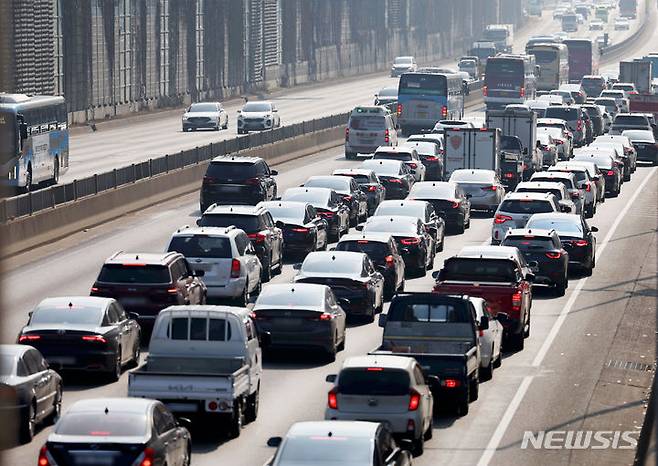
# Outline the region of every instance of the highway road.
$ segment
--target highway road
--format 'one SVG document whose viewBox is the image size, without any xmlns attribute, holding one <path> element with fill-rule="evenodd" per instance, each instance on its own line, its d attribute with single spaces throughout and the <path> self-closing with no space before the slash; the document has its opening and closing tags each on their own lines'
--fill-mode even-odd
<svg viewBox="0 0 658 466">
<path fill-rule="evenodd" d="M 425 453 L 414 464 L 427 465 L 627 464 L 632 463 L 632 450 L 589 451 L 520 449 L 524 431 L 559 430 L 636 430 L 641 420 L 648 373 L 607 367 L 610 360 L 654 362 L 657 245 L 658 168 L 640 167 L 617 199 L 608 199 L 589 223 L 599 227 L 597 267 L 591 278 L 573 277 L 566 295 L 558 299 L 537 292 L 532 310 L 532 333 L 522 353 L 508 354 L 492 380 L 482 384 L 479 400 L 472 404 L 468 417 L 437 416 L 433 439 L 426 444 Z M 179 226 L 193 223 L 198 216 L 198 195 L 194 193 L 124 217 L 6 261 L 2 293 L 6 310 L 0 334 L 3 343 L 13 341 L 34 305 L 46 296 L 87 294 L 104 259 L 116 251 L 156 251 L 164 249 L 171 233 Z M 324 381 L 325 375 L 337 371 L 345 357 L 363 354 L 377 346 L 382 331 L 374 324 L 349 327 L 346 348 L 332 365 L 301 357 L 269 359 L 265 365 L 259 419 L 245 428 L 239 438 L 228 442 L 194 431 L 193 465 L 261 465 L 273 451 L 264 445 L 268 436 L 284 434 L 292 422 L 322 418 L 328 385 Z M 343 158 L 340 147 L 304 158 L 302 171 L 299 160 L 277 165 L 279 190 L 301 184 L 311 174 L 331 173 L 335 168 L 359 165 Z M 65 378 L 64 409 L 79 399 L 104 396 L 125 396 L 128 376 L 124 374 L 116 384 L 98 385 L 93 377 Z M 435 269 L 463 246 L 482 244 L 489 240 L 491 218 L 478 215 L 464 235 L 447 237 L 445 251 L 437 255 Z M 6 451 L 5 462 L 12 465 L 34 465 L 39 450 L 51 429 L 43 429 L 30 444 Z M 354 99 L 364 99 L 389 79 L 357 80 Z M 408 291 L 427 291 L 434 281 L 429 276 L 407 281 Z M 644 52 L 649 43 L 658 44 L 658 30 L 649 41 L 628 52 L 630 57 Z M 546 20 L 525 35 L 549 32 L 556 24 Z M 294 273 L 289 263 L 273 283 L 290 281 Z M 325 95 L 332 86 L 298 91 Z M 167 135 L 161 135 L 159 148 L 167 147 Z M 106 150 L 98 140 L 89 147 Z M 340 95 L 354 84 L 343 83 Z M 317 102 L 304 103 L 311 109 Z M 516 34 L 520 44 L 526 38 Z"/>
</svg>

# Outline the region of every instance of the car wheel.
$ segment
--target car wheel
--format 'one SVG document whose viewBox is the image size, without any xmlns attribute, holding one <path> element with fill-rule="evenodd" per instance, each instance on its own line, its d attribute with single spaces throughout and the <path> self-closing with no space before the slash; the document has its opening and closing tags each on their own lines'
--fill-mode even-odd
<svg viewBox="0 0 658 466">
<path fill-rule="evenodd" d="M 248 396 L 246 405 L 247 403 L 245 414 L 245 419 L 246 423 L 254 422 L 257 418 L 259 409 L 259 386 L 256 391 L 251 395 Z"/>
<path fill-rule="evenodd" d="M 485 367 L 484 368 L 480 368 L 482 379 L 483 380 L 491 380 L 493 377 L 494 361 L 494 348 L 492 344 L 491 352 L 491 356 L 489 360 L 489 364 Z"/>
<path fill-rule="evenodd" d="M 403 293 L 405 290 L 406 283 L 404 279 L 404 277 L 400 285 L 400 286 L 397 291 L 399 293 Z"/>
<path fill-rule="evenodd" d="M 262 283 L 263 282 L 259 281 L 256 287 L 252 292 L 253 294 L 259 296 L 262 291 Z"/>
<path fill-rule="evenodd" d="M 499 368 L 502 364 L 502 353 L 500 350 L 498 356 L 496 359 L 493 364 L 494 369 L 495 368 Z"/>
<path fill-rule="evenodd" d="M 139 365 L 141 353 L 140 340 L 140 338 L 137 338 L 133 349 L 133 353 L 131 358 L 130 367 L 136 367 Z"/>
<path fill-rule="evenodd" d="M 229 123 L 228 118 L 225 123 L 222 127 L 223 130 L 224 128 L 224 130 L 228 129 L 229 125 Z"/>
<path fill-rule="evenodd" d="M 337 335 L 334 335 L 334 337 L 330 345 L 330 346 L 325 349 L 325 353 L 326 361 L 329 362 L 333 362 L 336 360 L 337 346 Z"/>
<path fill-rule="evenodd" d="M 337 347 L 337 351 L 340 352 L 345 350 L 346 338 L 345 332 L 341 341 L 338 345 Z"/>
<path fill-rule="evenodd" d="M 239 298 L 237 300 L 236 304 L 241 307 L 247 307 L 247 306 L 250 302 L 250 298 L 251 298 L 249 290 L 249 284 L 250 283 L 246 282 L 244 287 L 243 292 Z"/>
<path fill-rule="evenodd" d="M 234 439 L 239 437 L 240 435 L 244 420 L 243 408 L 241 400 L 235 400 L 234 407 L 228 433 L 230 438 Z"/>
<path fill-rule="evenodd" d="M 441 252 L 444 250 L 445 238 L 445 234 L 442 234 L 441 240 L 439 245 L 437 247 L 437 252 Z"/>
<path fill-rule="evenodd" d="M 62 402 L 62 386 L 58 385 L 55 396 L 53 400 L 52 412 L 47 419 L 47 423 L 51 425 L 55 424 L 59 418 L 61 414 Z"/>
<path fill-rule="evenodd" d="M 465 231 L 465 226 L 464 221 L 460 221 L 462 222 L 458 222 L 458 225 L 456 225 L 455 230 L 457 234 L 463 234 Z"/>
<path fill-rule="evenodd" d="M 555 295 L 559 297 L 564 296 L 566 291 L 567 286 L 566 281 L 567 281 L 566 276 L 563 281 L 558 284 L 556 284 L 554 291 L 555 291 Z"/>
<path fill-rule="evenodd" d="M 469 411 L 470 395 L 470 384 L 466 384 L 465 391 L 462 395 L 461 399 L 458 402 L 456 406 L 456 412 L 458 416 L 464 416 L 468 415 Z"/>
<path fill-rule="evenodd" d="M 121 355 L 122 351 L 121 347 L 118 347 L 116 357 L 112 368 L 108 373 L 108 377 L 111 382 L 115 382 L 119 380 L 122 372 L 122 366 Z"/>
<path fill-rule="evenodd" d="M 265 264 L 263 264 L 262 273 L 262 283 L 266 283 L 270 281 L 272 276 L 271 261 L 271 256 Z"/>
<path fill-rule="evenodd" d="M 476 401 L 479 397 L 479 371 L 474 378 L 469 382 L 469 399 L 471 402 Z"/>
<path fill-rule="evenodd" d="M 36 427 L 36 410 L 34 405 L 35 403 L 33 399 L 29 405 L 26 415 L 22 420 L 21 425 L 19 439 L 22 444 L 29 443 L 33 438 L 35 433 Z"/>
<path fill-rule="evenodd" d="M 512 334 L 508 336 L 507 341 L 507 345 L 510 351 L 520 352 L 524 349 L 525 338 L 523 330 L 522 332 Z"/>
<path fill-rule="evenodd" d="M 421 434 L 419 438 L 413 440 L 412 447 L 412 453 L 414 457 L 421 456 L 424 452 L 424 441 L 423 434 Z"/>
</svg>

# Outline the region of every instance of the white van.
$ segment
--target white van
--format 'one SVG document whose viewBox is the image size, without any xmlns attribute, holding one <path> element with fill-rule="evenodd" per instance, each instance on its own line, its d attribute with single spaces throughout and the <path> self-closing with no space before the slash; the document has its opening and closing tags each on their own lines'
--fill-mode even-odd
<svg viewBox="0 0 658 466">
<path fill-rule="evenodd" d="M 345 155 L 346 159 L 355 159 L 358 154 L 373 154 L 379 146 L 398 146 L 398 136 L 395 122 L 391 113 L 386 107 L 380 106 L 360 106 L 352 110 L 348 122 L 345 132 Z"/>
</svg>

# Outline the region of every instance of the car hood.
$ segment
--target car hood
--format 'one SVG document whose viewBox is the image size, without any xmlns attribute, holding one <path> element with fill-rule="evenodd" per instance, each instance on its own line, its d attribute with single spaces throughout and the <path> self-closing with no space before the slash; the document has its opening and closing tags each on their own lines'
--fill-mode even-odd
<svg viewBox="0 0 658 466">
<path fill-rule="evenodd" d="M 182 116 L 187 117 L 206 117 L 210 118 L 217 117 L 218 113 L 219 112 L 187 112 Z"/>
<path fill-rule="evenodd" d="M 244 117 L 253 118 L 263 118 L 270 117 L 272 116 L 272 112 L 248 112 L 242 111 L 240 115 L 240 116 Z"/>
</svg>

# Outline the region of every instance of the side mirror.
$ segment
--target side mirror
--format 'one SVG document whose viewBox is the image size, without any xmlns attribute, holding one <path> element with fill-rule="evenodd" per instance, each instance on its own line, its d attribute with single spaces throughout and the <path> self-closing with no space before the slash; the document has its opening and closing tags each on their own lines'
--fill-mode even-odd
<svg viewBox="0 0 658 466">
<path fill-rule="evenodd" d="M 436 280 L 438 280 L 442 277 L 441 276 L 442 269 L 440 269 L 440 270 L 432 272 L 431 276 Z"/>
<path fill-rule="evenodd" d="M 190 419 L 182 417 L 179 417 L 177 420 L 178 425 L 188 430 L 188 431 L 191 430 L 192 426 L 192 423 Z"/>
<path fill-rule="evenodd" d="M 296 263 L 293 265 L 293 269 L 296 270 L 300 270 L 302 266 L 302 263 Z"/>
<path fill-rule="evenodd" d="M 197 219 L 195 223 L 196 223 L 197 226 L 202 226 L 201 218 L 200 218 L 198 219 Z"/>
<path fill-rule="evenodd" d="M 338 298 L 337 301 L 338 305 L 342 307 L 341 308 L 349 307 L 350 306 L 350 302 L 348 299 L 344 298 Z"/>
<path fill-rule="evenodd" d="M 279 447 L 282 442 L 282 437 L 272 437 L 267 440 L 267 446 L 276 448 Z"/>
<path fill-rule="evenodd" d="M 329 383 L 335 383 L 337 376 L 336 374 L 330 374 L 326 376 L 325 381 Z"/>
<path fill-rule="evenodd" d="M 273 108 L 272 111 L 274 113 L 278 113 L 278 109 L 277 108 Z"/>
<path fill-rule="evenodd" d="M 139 314 L 134 312 L 127 312 L 128 317 L 133 320 L 138 320 L 139 318 Z M 30 314 L 31 316 L 31 313 Z"/>
<path fill-rule="evenodd" d="M 197 277 L 202 277 L 205 275 L 205 271 L 203 270 L 193 270 L 192 272 L 192 276 Z"/>
<path fill-rule="evenodd" d="M 382 328 L 385 328 L 387 320 L 387 315 L 385 314 L 379 314 L 378 321 L 378 326 Z"/>
<path fill-rule="evenodd" d="M 597 232 L 599 231 L 598 227 L 592 226 L 591 228 L 590 226 L 590 231 L 593 232 Z"/>
<path fill-rule="evenodd" d="M 563 213 L 570 213 L 571 211 L 571 206 L 566 204 L 560 203 L 560 211 Z"/>
<path fill-rule="evenodd" d="M 278 228 L 283 229 L 285 225 L 282 221 L 279 220 L 275 222 L 275 226 Z"/>
<path fill-rule="evenodd" d="M 503 312 L 500 312 L 496 314 L 495 319 L 499 321 L 500 323 L 505 324 L 508 322 L 509 322 L 509 316 L 507 313 Z"/>
<path fill-rule="evenodd" d="M 359 223 L 361 224 L 357 224 L 355 228 L 358 231 L 362 231 L 365 225 L 365 223 Z"/>
<path fill-rule="evenodd" d="M 270 174 L 273 176 L 275 176 L 279 174 L 278 170 L 270 170 Z"/>
<path fill-rule="evenodd" d="M 487 330 L 489 327 L 489 317 L 485 315 L 484 315 L 480 318 L 480 322 L 478 327 L 479 329 L 480 330 Z"/>
</svg>

